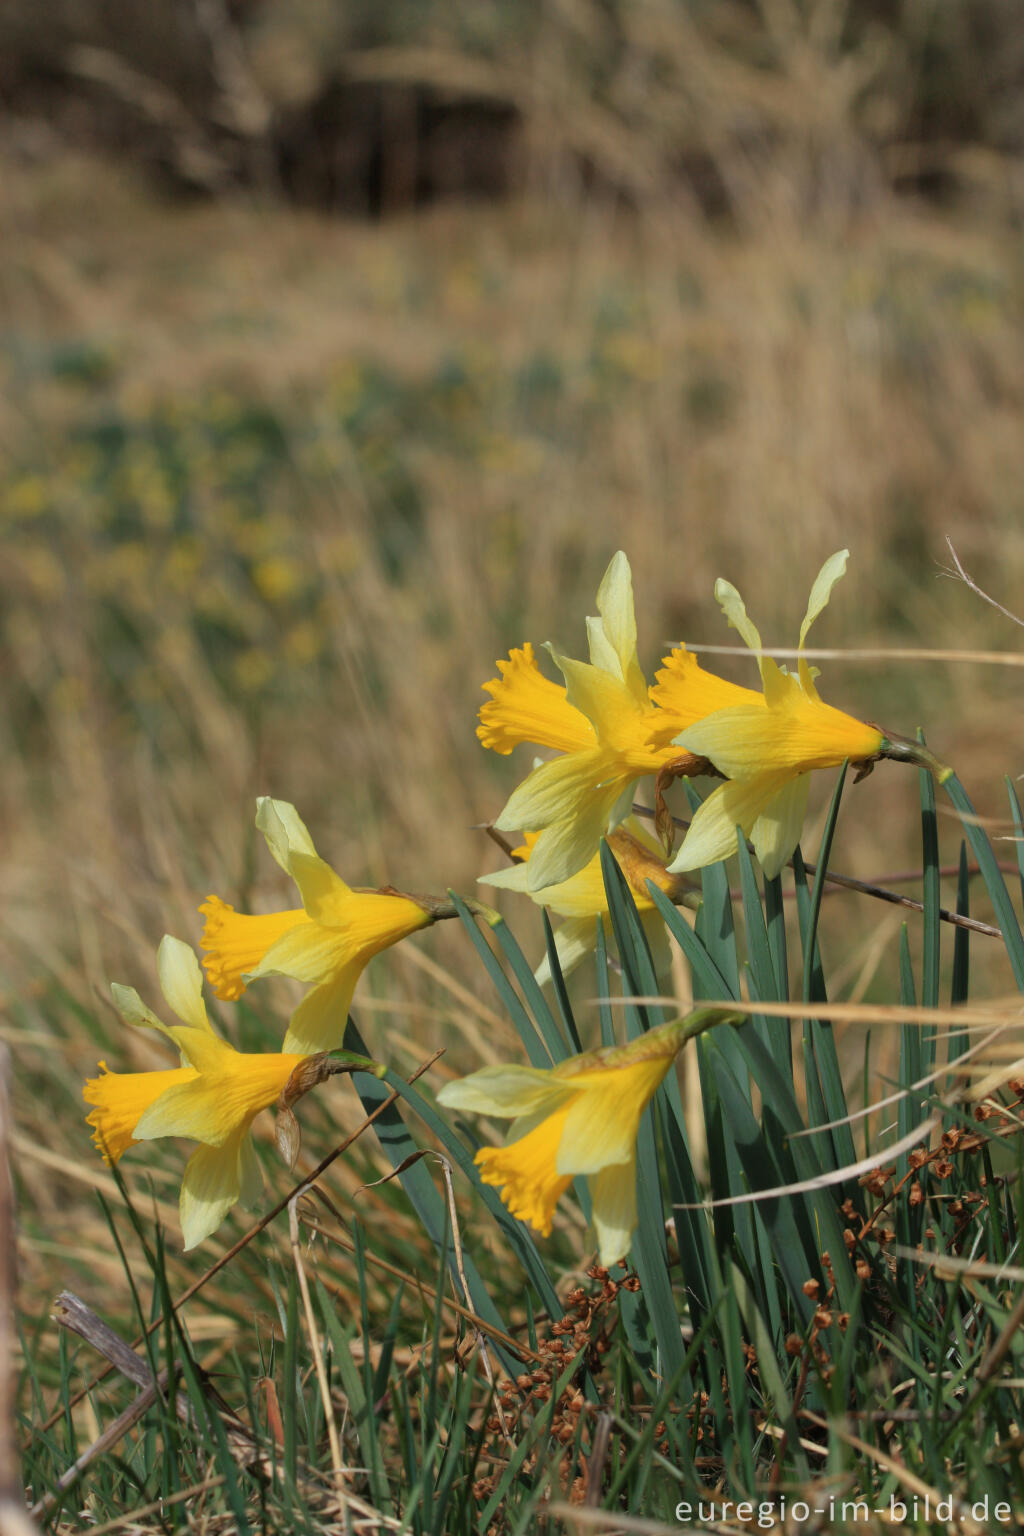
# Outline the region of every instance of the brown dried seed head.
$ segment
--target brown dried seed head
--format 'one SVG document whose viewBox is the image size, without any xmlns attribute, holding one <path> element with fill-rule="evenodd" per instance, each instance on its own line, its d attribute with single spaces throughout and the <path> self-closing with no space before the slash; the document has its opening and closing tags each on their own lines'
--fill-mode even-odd
<svg viewBox="0 0 1024 1536">
<path fill-rule="evenodd" d="M 803 1350 L 803 1342 L 799 1336 L 795 1334 L 791 1334 L 786 1338 L 785 1347 L 787 1354 L 794 1356 L 800 1355 Z"/>
<path fill-rule="evenodd" d="M 954 1165 L 949 1159 L 939 1159 L 932 1166 L 932 1170 L 935 1177 L 941 1180 L 947 1178 L 954 1170 Z"/>
<path fill-rule="evenodd" d="M 804 1282 L 802 1286 L 802 1290 L 805 1295 L 812 1298 L 817 1296 L 820 1290 L 820 1282 L 812 1278 Z"/>
<path fill-rule="evenodd" d="M 911 1206 L 916 1206 L 921 1204 L 924 1198 L 923 1191 L 920 1182 L 916 1179 L 912 1181 L 909 1192 L 909 1202 Z"/>
</svg>

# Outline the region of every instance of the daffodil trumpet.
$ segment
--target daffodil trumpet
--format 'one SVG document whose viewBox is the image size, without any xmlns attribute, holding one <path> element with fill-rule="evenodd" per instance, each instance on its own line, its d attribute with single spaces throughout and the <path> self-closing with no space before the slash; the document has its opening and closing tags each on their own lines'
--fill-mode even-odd
<svg viewBox="0 0 1024 1536">
<path fill-rule="evenodd" d="M 498 1188 L 508 1210 L 545 1237 L 551 1232 L 555 1206 L 576 1175 L 587 1177 L 600 1260 L 607 1267 L 627 1254 L 637 1222 L 636 1145 L 641 1118 L 687 1040 L 720 1023 L 742 1024 L 743 1016 L 722 1007 L 706 1006 L 658 1027 L 622 1046 L 600 1048 L 568 1059 L 549 1070 L 515 1065 L 488 1067 L 442 1087 L 437 1099 L 449 1108 L 514 1119 L 505 1147 L 482 1146 L 474 1156 L 481 1182 Z"/>
<path fill-rule="evenodd" d="M 213 894 L 199 908 L 206 922 L 200 943 L 205 969 L 217 997 L 228 1000 L 239 998 L 252 981 L 270 975 L 285 975 L 309 986 L 309 990 L 292 1015 L 282 1049 L 306 1055 L 340 1047 L 356 984 L 367 964 L 377 954 L 420 929 L 458 914 L 450 897 L 416 896 L 388 886 L 374 889 L 351 888 L 317 853 L 308 831 L 292 804 L 263 796 L 257 802 L 256 823 L 277 863 L 297 882 L 302 907 L 266 914 L 241 913 Z"/>
</svg>

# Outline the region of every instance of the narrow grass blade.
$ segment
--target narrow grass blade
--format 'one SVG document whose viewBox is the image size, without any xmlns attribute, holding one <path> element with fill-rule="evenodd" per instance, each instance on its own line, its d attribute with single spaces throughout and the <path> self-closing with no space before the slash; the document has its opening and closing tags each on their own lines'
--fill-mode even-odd
<svg viewBox="0 0 1024 1536">
<path fill-rule="evenodd" d="M 961 818 L 965 835 L 970 844 L 980 870 L 1002 934 L 1013 974 L 1019 990 L 1024 990 L 1024 939 L 1004 881 L 987 835 L 979 823 L 974 807 L 955 774 L 951 774 L 944 786 Z"/>
<path fill-rule="evenodd" d="M 552 1030 L 547 1037 L 533 1021 L 519 996 L 509 981 L 502 966 L 478 926 L 477 921 L 454 891 L 451 896 L 463 926 L 482 961 L 495 987 L 499 997 L 518 1033 L 532 1065 L 546 1069 L 564 1057 L 565 1049 L 552 1020 Z M 530 971 L 531 983 L 536 984 Z M 500 922 L 495 928 L 503 926 Z"/>
</svg>

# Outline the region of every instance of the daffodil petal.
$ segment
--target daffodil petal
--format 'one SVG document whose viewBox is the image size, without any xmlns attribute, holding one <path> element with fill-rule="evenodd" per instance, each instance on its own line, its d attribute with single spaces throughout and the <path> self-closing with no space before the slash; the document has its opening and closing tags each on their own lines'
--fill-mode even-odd
<svg viewBox="0 0 1024 1536">
<path fill-rule="evenodd" d="M 669 873 L 676 873 L 698 869 L 732 856 L 736 851 L 736 828 L 740 825 L 746 837 L 759 815 L 783 786 L 789 776 L 784 774 L 767 774 L 749 782 L 729 781 L 715 790 L 697 810 L 676 857 L 669 866 Z"/>
<path fill-rule="evenodd" d="M 557 1157 L 557 1172 L 563 1175 L 591 1174 L 611 1164 L 629 1162 L 635 1158 L 635 1146 L 640 1120 L 649 1101 L 665 1077 L 674 1058 L 674 1052 L 663 1052 L 611 1067 L 595 1067 L 566 1080 L 580 1090 L 569 1107 Z"/>
<path fill-rule="evenodd" d="M 807 608 L 799 633 L 799 648 L 803 648 L 809 629 L 829 602 L 832 590 L 845 571 L 850 551 L 844 549 L 835 553 L 825 561 L 812 586 Z"/>
<path fill-rule="evenodd" d="M 291 873 L 299 889 L 305 911 L 314 922 L 331 923 L 334 913 L 348 902 L 354 894 L 351 889 L 322 858 L 303 852 L 293 852 L 291 856 Z"/>
<path fill-rule="evenodd" d="M 554 942 L 562 977 L 568 976 L 586 955 L 594 950 L 596 942 L 596 915 L 568 919 L 554 931 Z M 535 979 L 542 987 L 553 979 L 548 957 L 546 953 L 534 973 Z"/>
<path fill-rule="evenodd" d="M 168 934 L 162 938 L 158 951 L 158 973 L 164 997 L 176 1015 L 191 1027 L 213 1034 L 202 995 L 203 977 L 197 956 L 189 945 Z"/>
<path fill-rule="evenodd" d="M 613 556 L 599 586 L 596 603 L 600 617 L 598 624 L 588 618 L 588 629 L 591 639 L 591 659 L 595 664 L 615 673 L 638 700 L 646 701 L 646 685 L 637 655 L 637 631 L 631 569 L 625 553 L 620 550 Z"/>
<path fill-rule="evenodd" d="M 276 861 L 285 872 L 291 874 L 291 858 L 293 853 L 300 852 L 316 858 L 316 851 L 309 832 L 292 804 L 261 795 L 257 800 L 256 826 L 263 834 L 269 850 Z"/>
<path fill-rule="evenodd" d="M 264 1175 L 255 1148 L 251 1132 L 247 1132 L 241 1139 L 239 1146 L 239 1168 L 240 1178 L 239 1201 L 248 1210 L 252 1211 L 256 1209 L 261 1199 L 264 1186 Z"/>
<path fill-rule="evenodd" d="M 602 836 L 607 829 L 609 818 L 619 797 L 614 786 L 595 792 L 576 816 L 546 829 L 538 838 L 528 864 L 528 888 L 531 892 L 543 890 L 547 886 L 567 881 L 590 862 Z"/>
<path fill-rule="evenodd" d="M 552 1077 L 548 1070 L 511 1064 L 484 1068 L 465 1077 L 445 1084 L 437 1094 L 438 1102 L 448 1108 L 489 1115 L 496 1118 L 510 1118 L 548 1113 L 574 1094 L 575 1090 L 569 1085 Z"/>
<path fill-rule="evenodd" d="M 607 766 L 607 756 L 599 747 L 563 756 L 536 766 L 513 792 L 494 824 L 498 830 L 544 829 L 575 814 L 578 806 L 586 802 L 596 785 L 601 782 Z"/>
<path fill-rule="evenodd" d="M 789 861 L 799 841 L 806 813 L 810 783 L 810 774 L 802 774 L 785 785 L 768 803 L 755 822 L 750 833 L 755 852 L 767 878 L 775 878 Z"/>
<path fill-rule="evenodd" d="M 527 889 L 528 869 L 528 863 L 523 861 L 494 872 L 478 877 L 477 883 L 489 885 L 496 888 L 516 891 L 525 893 Z"/>
<path fill-rule="evenodd" d="M 283 1044 L 282 1050 L 309 1054 L 335 1049 L 342 1045 L 348 1016 L 356 984 L 366 964 L 360 957 L 342 966 L 334 974 L 310 991 L 292 1014 Z"/>
<path fill-rule="evenodd" d="M 656 976 L 663 977 L 671 971 L 673 953 L 664 920 L 658 910 L 653 908 L 640 911 L 640 921 L 646 936 Z"/>
<path fill-rule="evenodd" d="M 253 978 L 277 974 L 288 976 L 300 982 L 318 984 L 328 980 L 344 966 L 351 947 L 345 935 L 336 930 L 311 923 L 290 929 L 272 944 L 249 976 Z"/>
<path fill-rule="evenodd" d="M 270 851 L 279 865 L 289 873 L 299 887 L 305 911 L 313 920 L 321 920 L 325 908 L 350 894 L 350 889 L 327 863 L 318 856 L 307 828 L 291 803 L 260 796 L 257 802 L 256 826 L 263 833 Z"/>
<path fill-rule="evenodd" d="M 759 651 L 762 647 L 760 633 L 748 616 L 743 600 L 735 587 L 725 579 L 720 578 L 715 582 L 714 595 L 730 626 L 737 630 L 746 645 L 753 651 Z"/>
<path fill-rule="evenodd" d="M 136 989 L 114 982 L 111 986 L 111 992 L 115 1006 L 126 1023 L 135 1026 L 154 1028 L 164 1033 L 168 1033 L 168 1028 L 148 1007 L 142 1000 Z"/>
<path fill-rule="evenodd" d="M 304 1056 L 294 1053 L 263 1053 L 241 1054 L 222 1043 L 224 1058 L 217 1068 L 210 1066 L 201 1070 L 194 1080 L 173 1086 L 159 1096 L 142 1114 L 134 1130 L 135 1140 L 149 1140 L 168 1135 L 189 1137 L 211 1146 L 224 1146 L 241 1126 L 247 1128 L 258 1112 L 275 1101 Z"/>
<path fill-rule="evenodd" d="M 592 1220 L 598 1244 L 599 1263 L 607 1268 L 628 1254 L 637 1222 L 637 1177 L 635 1157 L 630 1162 L 611 1165 L 590 1176 L 588 1182 L 592 1203 Z"/>
<path fill-rule="evenodd" d="M 179 1207 L 185 1251 L 195 1248 L 218 1228 L 229 1210 L 238 1200 L 241 1186 L 240 1149 L 245 1130 L 239 1128 L 220 1146 L 201 1145 L 189 1160 L 183 1177 Z"/>
</svg>

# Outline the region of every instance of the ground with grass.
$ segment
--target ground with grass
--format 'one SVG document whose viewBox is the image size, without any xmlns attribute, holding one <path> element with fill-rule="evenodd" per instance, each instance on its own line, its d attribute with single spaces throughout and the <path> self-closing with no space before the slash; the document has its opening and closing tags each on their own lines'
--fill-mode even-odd
<svg viewBox="0 0 1024 1536">
<path fill-rule="evenodd" d="M 794 645 L 809 582 L 832 549 L 850 547 L 850 572 L 813 637 L 823 646 L 1009 650 L 1013 624 L 952 579 L 947 536 L 980 585 L 1015 609 L 1022 469 L 1019 251 L 997 209 L 952 216 L 901 204 L 818 226 L 781 218 L 742 235 L 594 204 L 441 210 L 368 228 L 251 204 L 169 206 L 108 165 L 67 159 L 5 168 L 0 195 L 0 409 L 5 748 L 2 979 L 17 1077 L 15 1143 L 28 1372 L 22 1410 L 37 1428 L 93 1371 L 48 1321 L 51 1294 L 73 1288 L 128 1335 L 210 1262 L 178 1251 L 175 1209 L 181 1151 L 159 1144 L 123 1164 L 140 1227 L 125 1221 L 116 1184 L 90 1145 L 80 1094 L 99 1057 L 139 1070 L 167 1064 L 160 1047 L 122 1025 L 108 1003 L 110 981 L 130 982 L 155 1003 L 154 950 L 165 929 L 195 943 L 206 893 L 264 910 L 293 899 L 252 832 L 257 794 L 296 802 L 325 854 L 352 884 L 465 893 L 503 857 L 474 826 L 493 817 L 527 764 L 482 751 L 473 724 L 496 658 L 528 637 L 580 656 L 597 581 L 616 547 L 631 555 L 647 675 L 670 641 L 730 642 L 711 590 L 720 574 L 738 585 L 768 644 Z M 271 1521 L 330 1521 L 302 1479 L 329 1465 L 308 1319 L 327 1340 L 344 1462 L 369 1468 L 346 1492 L 394 1522 L 426 1486 L 447 1488 L 443 1529 L 527 1528 L 544 1472 L 556 1497 L 587 1496 L 578 1464 L 551 1455 L 549 1436 L 572 1447 L 601 1403 L 661 1491 L 648 1504 L 627 1477 L 633 1513 L 668 1514 L 693 1419 L 651 1386 L 652 1343 L 605 1279 L 580 1273 L 586 1222 L 576 1206 L 560 1211 L 543 1291 L 526 1285 L 501 1226 L 465 1218 L 461 1238 L 527 1349 L 558 1422 L 528 1412 L 510 1387 L 515 1497 L 486 1431 L 484 1380 L 447 1374 L 455 1313 L 433 1302 L 444 1276 L 409 1191 L 376 1183 L 389 1164 L 366 1133 L 330 1168 L 321 1279 L 340 1302 L 304 1301 L 284 1215 L 206 1285 L 184 1317 L 197 1360 L 274 1451 L 274 1394 L 282 1395 L 284 1480 L 270 1478 Z M 828 700 L 928 743 L 957 770 L 995 838 L 1012 834 L 1002 782 L 1024 750 L 1014 667 L 893 659 L 821 662 Z M 370 966 L 355 1009 L 368 1044 L 404 1077 L 443 1046 L 430 1085 L 522 1048 L 462 925 L 451 921 Z M 946 999 L 964 984 L 950 944 L 935 962 L 919 918 L 856 894 L 822 901 L 821 938 L 831 999 L 907 1003 L 908 975 Z M 922 896 L 920 791 L 915 774 L 884 762 L 843 801 L 831 867 Z M 68 1531 L 182 1490 L 220 1455 L 171 1418 L 146 1424 L 90 1486 L 91 1514 L 60 1516 Z M 836 1022 L 836 1059 L 851 1105 L 926 1063 L 880 1026 Z M 815 1413 L 828 1417 L 863 1359 L 826 1330 L 808 1326 L 793 1377 L 751 1377 L 759 1404 L 793 1398 L 802 1359 L 819 1375 Z M 965 1425 L 963 1384 L 999 1335 L 1002 1300 L 976 1280 L 971 1306 L 944 1308 L 942 1326 L 961 1331 L 958 1377 L 926 1409 Z M 550 1362 L 557 1337 L 615 1338 L 621 1311 L 628 1347 L 571 1413 Z M 36 1439 L 35 1497 L 126 1395 L 109 1387 Z M 343 1078 L 302 1106 L 306 1168 L 364 1122 L 364 1106 Z M 1004 1260 L 1014 1247 L 1010 1190 L 994 1197 L 964 1152 L 954 1200 L 988 1199 L 995 1238 L 955 1251 Z M 237 1038 L 251 1050 L 275 1046 L 292 996 L 284 983 L 237 1008 Z M 971 999 L 998 998 L 1014 986 L 1012 943 L 974 939 Z M 1010 1406 L 956 1485 L 999 1491 Z M 501 902 L 532 966 L 544 949 L 537 912 Z M 806 1275 L 753 1298 L 776 1336 Z M 596 1043 L 592 971 L 570 983 L 583 1045 Z M 937 867 L 955 870 L 962 830 L 940 794 Z M 742 1451 L 738 1488 L 756 1486 L 771 1438 Z M 830 786 L 817 786 L 803 849 L 818 850 Z M 290 1186 L 267 1129 L 260 1147 L 275 1196 Z M 259 1526 L 249 1482 L 217 1506 Z M 917 1380 L 937 1364 L 925 1323 L 911 1352 Z M 701 1273 L 735 1253 L 750 1283 L 748 1255 L 720 1233 Z M 880 1340 L 895 1301 L 877 1296 L 862 1336 Z M 690 1062 L 682 1085 L 691 1136 L 700 1074 Z M 784 924 L 799 953 L 798 901 L 787 886 Z M 1004 926 L 976 881 L 970 910 Z M 682 1357 L 676 1367 L 697 1397 L 709 1387 Z M 941 904 L 957 905 L 955 872 L 940 882 Z M 728 1449 L 715 1440 L 707 1472 L 713 1483 Z M 153 1213 L 167 1226 L 167 1252 L 155 1252 Z M 707 995 L 678 960 L 674 983 Z M 697 1182 L 716 1153 L 691 1149 Z M 720 666 L 752 684 L 749 660 Z M 396 1296 L 395 1272 L 422 1280 Z M 181 1347 L 166 1333 L 156 1366 Z M 799 1071 L 792 1113 L 808 1107 Z"/>
</svg>

